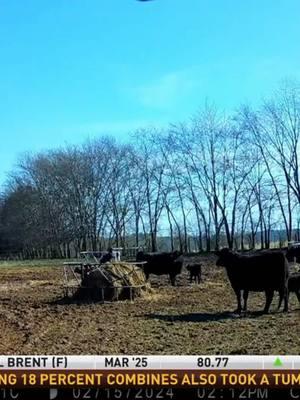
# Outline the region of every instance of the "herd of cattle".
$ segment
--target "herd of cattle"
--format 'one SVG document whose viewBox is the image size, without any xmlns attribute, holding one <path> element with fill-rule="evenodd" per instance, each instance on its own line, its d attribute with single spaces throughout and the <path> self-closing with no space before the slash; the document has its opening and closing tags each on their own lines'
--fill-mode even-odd
<svg viewBox="0 0 300 400">
<path fill-rule="evenodd" d="M 240 253 L 225 248 L 215 253 L 218 257 L 216 265 L 225 267 L 229 281 L 236 295 L 237 301 L 237 312 L 240 313 L 247 310 L 247 303 L 249 291 L 265 292 L 266 298 L 266 303 L 263 312 L 268 313 L 275 291 L 279 292 L 279 303 L 278 310 L 284 301 L 284 311 L 288 311 L 289 295 L 292 291 L 295 293 L 300 304 L 300 272 L 291 274 L 289 272 L 289 262 L 295 261 L 300 264 L 300 247 L 290 248 L 292 249 L 251 251 Z M 171 284 L 175 285 L 177 275 L 181 274 L 184 262 L 184 258 L 179 252 L 167 253 L 146 253 L 141 251 L 137 253 L 136 262 L 146 262 L 142 266 L 147 280 L 151 274 L 160 275 L 168 274 L 170 278 Z M 185 265 L 190 275 L 190 281 L 201 282 L 201 263 Z M 242 307 L 241 298 L 242 294 L 244 302 Z"/>
</svg>

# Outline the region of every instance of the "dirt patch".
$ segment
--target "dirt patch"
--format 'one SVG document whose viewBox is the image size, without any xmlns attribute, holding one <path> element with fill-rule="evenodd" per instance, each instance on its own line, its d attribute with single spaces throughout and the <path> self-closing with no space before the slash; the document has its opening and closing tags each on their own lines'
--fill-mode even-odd
<svg viewBox="0 0 300 400">
<path fill-rule="evenodd" d="M 133 301 L 123 301 L 106 304 L 92 303 L 65 303 L 61 301 L 63 295 L 62 282 L 62 268 L 58 265 L 42 265 L 37 268 L 25 266 L 0 268 L 0 354 L 62 354 L 245 354 L 298 354 L 300 345 L 299 333 L 300 319 L 299 305 L 295 295 L 291 294 L 290 313 L 277 312 L 278 296 L 274 297 L 270 315 L 260 315 L 264 304 L 264 295 L 251 293 L 249 297 L 249 314 L 237 318 L 232 312 L 236 305 L 235 298 L 223 269 L 215 267 L 213 258 L 202 257 L 203 269 L 203 283 L 190 285 L 186 270 L 178 279 L 176 287 L 170 287 L 168 277 L 150 277 L 153 289 L 151 295 Z"/>
</svg>

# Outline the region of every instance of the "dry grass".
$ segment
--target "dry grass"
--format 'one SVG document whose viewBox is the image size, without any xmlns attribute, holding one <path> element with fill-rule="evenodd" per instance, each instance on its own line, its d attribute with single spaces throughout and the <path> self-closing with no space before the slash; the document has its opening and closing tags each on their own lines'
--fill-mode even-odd
<svg viewBox="0 0 300 400">
<path fill-rule="evenodd" d="M 235 298 L 223 270 L 215 267 L 212 259 L 204 258 L 204 282 L 199 285 L 189 285 L 186 272 L 179 278 L 177 287 L 170 287 L 166 277 L 151 277 L 153 293 L 132 303 L 127 301 L 105 304 L 73 303 L 67 304 L 60 301 L 63 295 L 62 286 L 62 269 L 59 262 L 40 262 L 36 265 L 12 263 L 0 264 L 0 354 L 36 354 L 40 353 L 53 354 L 122 354 L 231 354 L 298 354 L 300 346 L 299 332 L 300 322 L 300 309 L 296 298 L 292 293 L 289 313 L 276 312 L 277 295 L 273 302 L 273 307 L 269 315 L 261 315 L 257 312 L 263 308 L 264 298 L 262 294 L 251 293 L 249 297 L 249 314 L 239 318 L 230 312 L 236 307 Z"/>
<path fill-rule="evenodd" d="M 82 281 L 82 286 L 77 291 L 74 296 L 75 299 L 80 299 L 107 300 L 122 300 L 129 299 L 141 296 L 151 291 L 151 287 L 149 283 L 146 282 L 145 274 L 143 273 L 142 269 L 132 264 L 125 262 L 109 262 L 111 263 L 106 263 L 99 268 L 97 268 L 90 272 Z M 102 293 L 101 288 L 104 288 Z"/>
</svg>

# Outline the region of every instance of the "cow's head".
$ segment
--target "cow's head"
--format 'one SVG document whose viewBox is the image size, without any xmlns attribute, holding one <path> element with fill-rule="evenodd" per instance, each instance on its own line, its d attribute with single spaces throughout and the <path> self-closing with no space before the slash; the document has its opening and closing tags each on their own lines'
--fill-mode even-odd
<svg viewBox="0 0 300 400">
<path fill-rule="evenodd" d="M 217 262 L 216 260 L 216 265 L 219 266 L 227 267 L 231 266 L 234 255 L 233 251 L 227 248 L 224 248 L 219 251 L 216 251 L 215 253 L 218 257 Z"/>
<path fill-rule="evenodd" d="M 181 264 L 184 260 L 183 253 L 179 251 L 175 250 L 177 251 L 175 251 L 172 253 L 172 257 L 175 263 L 176 262 L 181 262 Z"/>
<path fill-rule="evenodd" d="M 177 250 L 174 250 L 176 251 L 172 251 L 174 252 L 172 253 L 175 259 L 176 258 L 177 258 L 183 254 L 183 253 Z"/>
</svg>

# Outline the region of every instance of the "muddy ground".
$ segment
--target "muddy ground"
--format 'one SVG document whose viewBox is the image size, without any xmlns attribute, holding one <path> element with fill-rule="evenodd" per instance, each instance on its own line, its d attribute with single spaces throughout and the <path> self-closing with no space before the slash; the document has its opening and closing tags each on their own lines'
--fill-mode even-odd
<svg viewBox="0 0 300 400">
<path fill-rule="evenodd" d="M 278 297 L 274 298 L 270 315 L 259 315 L 264 303 L 264 295 L 251 293 L 249 297 L 249 313 L 241 317 L 236 316 L 232 312 L 236 307 L 235 297 L 223 270 L 214 266 L 214 259 L 202 257 L 203 267 L 203 282 L 199 285 L 189 283 L 186 271 L 179 279 L 177 288 L 169 286 L 167 278 L 151 276 L 153 293 L 144 298 L 136 299 L 133 303 L 126 301 L 107 304 L 74 303 L 69 304 L 61 301 L 63 296 L 61 261 L 41 262 L 34 265 L 30 263 L 0 263 L 0 354 L 169 354 L 299 354 L 300 344 L 300 308 L 295 295 L 291 294 L 290 313 L 276 312 Z"/>
</svg>

